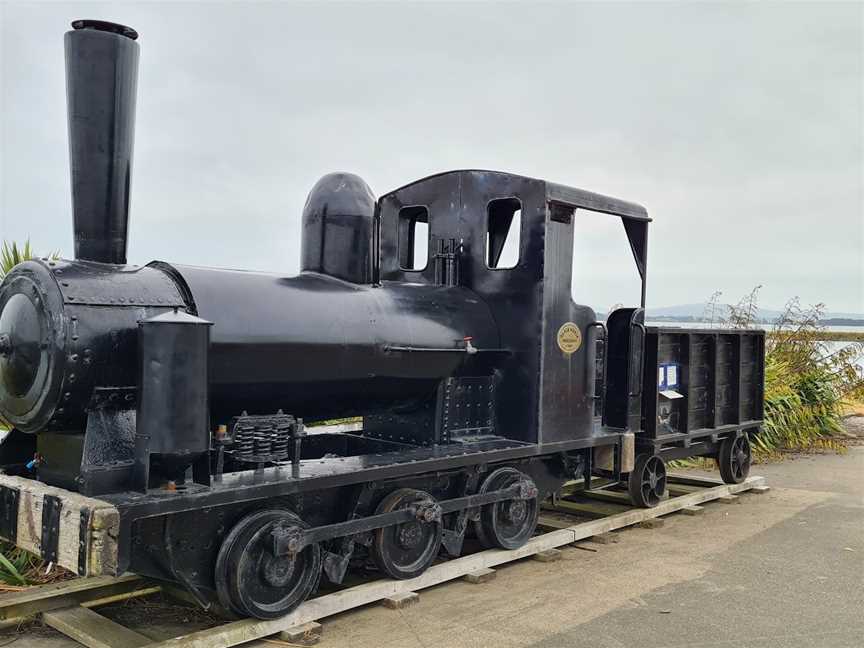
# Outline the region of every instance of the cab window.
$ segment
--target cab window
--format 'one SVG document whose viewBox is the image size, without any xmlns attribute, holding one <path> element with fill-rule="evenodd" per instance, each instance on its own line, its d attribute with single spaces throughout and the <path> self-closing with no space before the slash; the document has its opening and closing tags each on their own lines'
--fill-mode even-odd
<svg viewBox="0 0 864 648">
<path fill-rule="evenodd" d="M 398 217 L 398 245 L 399 265 L 402 270 L 417 271 L 425 269 L 428 261 L 429 241 L 429 215 L 428 208 L 424 206 L 411 206 L 400 209 Z"/>
<path fill-rule="evenodd" d="M 487 212 L 486 263 L 490 269 L 506 269 L 515 267 L 519 261 L 521 234 L 521 202 L 516 198 L 505 198 L 491 201 L 488 205 Z"/>
</svg>

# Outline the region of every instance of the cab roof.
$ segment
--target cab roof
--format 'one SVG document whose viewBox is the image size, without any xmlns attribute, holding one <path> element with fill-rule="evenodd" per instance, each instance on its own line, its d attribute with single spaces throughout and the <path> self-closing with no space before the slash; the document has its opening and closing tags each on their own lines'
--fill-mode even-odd
<svg viewBox="0 0 864 648">
<path fill-rule="evenodd" d="M 518 174 L 492 170 L 476 169 L 456 169 L 432 174 L 399 187 L 381 196 L 382 199 L 410 187 L 422 184 L 432 179 L 436 179 L 443 176 L 476 175 L 496 176 L 500 179 L 508 177 L 521 181 L 528 180 L 544 184 L 546 188 L 547 201 L 556 204 L 568 207 L 589 209 L 595 211 L 613 214 L 623 218 L 646 222 L 652 221 L 645 207 L 639 204 L 565 185 Z"/>
</svg>

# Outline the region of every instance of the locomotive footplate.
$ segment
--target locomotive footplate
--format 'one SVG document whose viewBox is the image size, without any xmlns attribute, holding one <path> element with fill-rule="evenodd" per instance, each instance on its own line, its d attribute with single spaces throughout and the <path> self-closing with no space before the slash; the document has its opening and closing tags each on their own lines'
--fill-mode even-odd
<svg viewBox="0 0 864 648">
<path fill-rule="evenodd" d="M 117 506 L 123 518 L 132 519 L 180 512 L 205 507 L 283 496 L 315 490 L 393 479 L 416 474 L 467 467 L 473 465 L 529 458 L 620 443 L 620 431 L 605 431 L 594 437 L 543 445 L 526 443 L 498 437 L 483 438 L 469 443 L 425 447 L 405 446 L 397 451 L 351 456 L 330 457 L 300 461 L 299 475 L 293 475 L 291 462 L 224 474 L 215 479 L 209 487 L 191 483 L 175 490 L 151 489 L 145 494 L 130 492 L 106 494 L 101 498 Z"/>
</svg>

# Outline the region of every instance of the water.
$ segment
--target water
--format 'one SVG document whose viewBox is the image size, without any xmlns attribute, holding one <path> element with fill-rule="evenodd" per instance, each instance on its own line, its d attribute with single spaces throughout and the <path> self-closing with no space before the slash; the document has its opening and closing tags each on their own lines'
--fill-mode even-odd
<svg viewBox="0 0 864 648">
<path fill-rule="evenodd" d="M 645 324 L 653 326 L 669 327 L 692 328 L 731 328 L 720 323 L 698 322 L 655 321 L 649 319 Z M 820 328 L 829 332 L 843 332 L 860 333 L 864 332 L 864 322 L 861 326 L 839 325 L 827 325 Z M 767 331 L 774 330 L 775 326 L 773 324 L 753 323 L 750 328 L 760 328 Z"/>
</svg>

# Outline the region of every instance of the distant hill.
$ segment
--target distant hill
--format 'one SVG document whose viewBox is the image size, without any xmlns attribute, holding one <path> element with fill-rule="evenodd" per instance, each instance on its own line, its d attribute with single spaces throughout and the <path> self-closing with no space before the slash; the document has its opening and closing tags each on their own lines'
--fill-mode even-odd
<svg viewBox="0 0 864 648">
<path fill-rule="evenodd" d="M 841 317 L 834 317 L 821 320 L 821 323 L 828 326 L 864 326 L 864 319 Z"/>
</svg>

